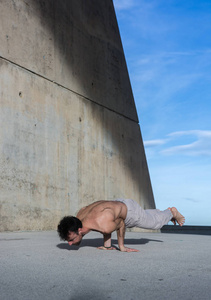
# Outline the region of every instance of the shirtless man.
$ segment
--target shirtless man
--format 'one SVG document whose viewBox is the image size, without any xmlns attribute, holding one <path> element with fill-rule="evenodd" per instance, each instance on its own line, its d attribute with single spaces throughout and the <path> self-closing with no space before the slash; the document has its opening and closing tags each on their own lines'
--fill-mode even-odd
<svg viewBox="0 0 211 300">
<path fill-rule="evenodd" d="M 76 217 L 68 216 L 63 218 L 58 225 L 58 231 L 60 238 L 67 241 L 69 245 L 79 245 L 84 235 L 85 235 L 91 231 L 96 231 L 102 233 L 104 237 L 104 246 L 97 248 L 104 250 L 113 250 L 117 248 L 111 247 L 111 233 L 116 230 L 117 234 L 119 249 L 124 252 L 137 252 L 138 250 L 130 248 L 124 246 L 125 229 L 127 228 L 136 227 L 148 229 L 159 229 L 171 220 L 174 224 L 178 223 L 181 227 L 185 221 L 185 217 L 181 215 L 175 207 L 169 208 L 163 211 L 156 209 L 143 210 L 134 200 L 128 199 L 118 199 L 114 201 L 105 201 L 103 200 L 95 202 L 81 209 L 78 213 Z"/>
</svg>

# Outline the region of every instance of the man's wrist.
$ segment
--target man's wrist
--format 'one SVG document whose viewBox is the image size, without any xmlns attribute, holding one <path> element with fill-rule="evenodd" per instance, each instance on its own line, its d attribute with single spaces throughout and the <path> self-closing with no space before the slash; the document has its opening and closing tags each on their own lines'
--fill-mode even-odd
<svg viewBox="0 0 211 300">
<path fill-rule="evenodd" d="M 119 247 L 120 251 L 124 251 L 125 250 L 125 246 L 123 245 L 119 245 Z"/>
</svg>

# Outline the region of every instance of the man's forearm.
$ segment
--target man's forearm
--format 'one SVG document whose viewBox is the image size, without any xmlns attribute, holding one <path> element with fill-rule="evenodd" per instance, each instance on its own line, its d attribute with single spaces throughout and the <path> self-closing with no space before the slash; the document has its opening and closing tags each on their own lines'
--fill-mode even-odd
<svg viewBox="0 0 211 300">
<path fill-rule="evenodd" d="M 107 248 L 111 247 L 111 234 L 104 234 L 104 247 Z"/>
<path fill-rule="evenodd" d="M 125 224 L 123 220 L 121 226 L 117 231 L 117 235 L 119 248 L 122 252 L 123 251 L 125 250 L 124 242 L 125 234 Z"/>
</svg>

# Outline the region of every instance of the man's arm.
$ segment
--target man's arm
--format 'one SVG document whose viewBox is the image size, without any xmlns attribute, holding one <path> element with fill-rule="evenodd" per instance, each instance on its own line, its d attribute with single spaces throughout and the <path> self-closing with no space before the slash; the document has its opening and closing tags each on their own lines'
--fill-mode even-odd
<svg viewBox="0 0 211 300">
<path fill-rule="evenodd" d="M 113 212 L 109 210 L 108 210 L 102 214 L 98 220 L 98 231 L 104 234 L 104 245 L 108 243 L 108 246 L 111 246 L 111 233 L 116 230 L 118 239 L 118 243 L 120 251 L 125 252 L 138 252 L 138 250 L 130 248 L 128 248 L 124 246 L 125 226 L 124 220 L 119 218 L 120 219 L 116 220 L 115 221 Z M 100 247 L 100 249 L 107 249 L 105 246 L 104 247 Z"/>
<path fill-rule="evenodd" d="M 116 248 L 111 246 L 111 233 L 109 234 L 103 234 L 104 236 L 104 246 L 98 247 L 98 249 L 103 250 L 116 250 Z"/>
<path fill-rule="evenodd" d="M 111 234 L 104 234 L 104 247 L 109 248 L 107 247 L 111 247 Z"/>
<path fill-rule="evenodd" d="M 129 248 L 124 246 L 125 230 L 125 224 L 123 220 L 122 220 L 120 224 L 120 226 L 116 231 L 117 233 L 118 243 L 120 251 L 125 252 L 137 252 L 140 251 L 135 249 Z"/>
</svg>

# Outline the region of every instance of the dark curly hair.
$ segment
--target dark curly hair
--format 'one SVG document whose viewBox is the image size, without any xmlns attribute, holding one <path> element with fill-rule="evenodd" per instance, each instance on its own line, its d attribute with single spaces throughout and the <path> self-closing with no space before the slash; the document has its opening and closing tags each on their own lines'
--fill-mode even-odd
<svg viewBox="0 0 211 300">
<path fill-rule="evenodd" d="M 82 228 L 82 223 L 78 218 L 71 216 L 66 216 L 62 219 L 61 220 L 59 224 L 58 223 L 57 231 L 59 235 L 62 240 L 66 240 L 68 239 L 68 235 L 70 231 L 73 232 L 78 233 L 78 229 L 81 228 Z"/>
</svg>

